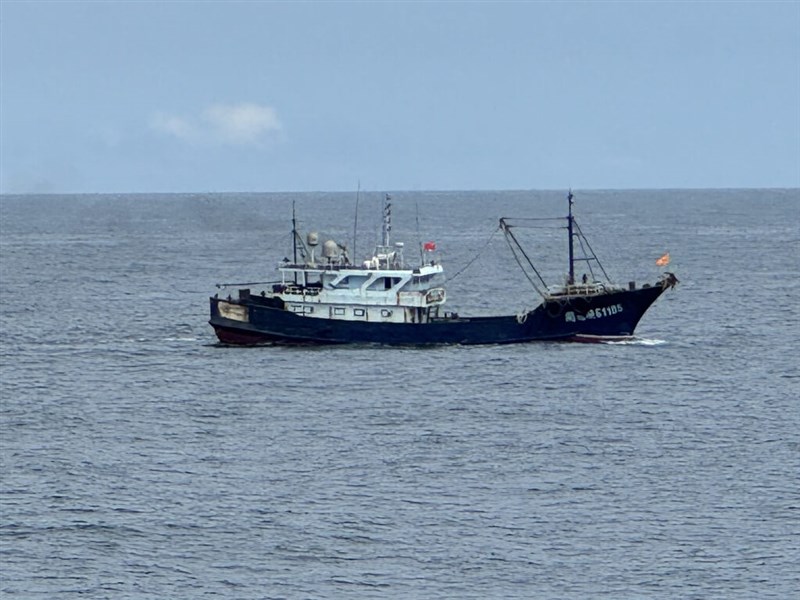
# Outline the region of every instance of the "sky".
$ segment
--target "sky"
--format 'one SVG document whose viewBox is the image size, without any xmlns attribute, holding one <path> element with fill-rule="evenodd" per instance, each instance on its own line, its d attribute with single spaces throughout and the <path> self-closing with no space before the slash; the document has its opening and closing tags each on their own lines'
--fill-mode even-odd
<svg viewBox="0 0 800 600">
<path fill-rule="evenodd" d="M 0 193 L 236 192 L 454 190 L 800 187 L 800 2 L 189 2 L 53 2 L 0 0 Z"/>
</svg>

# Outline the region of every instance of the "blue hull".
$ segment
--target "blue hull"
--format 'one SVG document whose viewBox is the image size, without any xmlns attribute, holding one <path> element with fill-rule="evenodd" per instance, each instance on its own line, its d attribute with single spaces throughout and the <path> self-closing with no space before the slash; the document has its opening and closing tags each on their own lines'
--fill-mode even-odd
<svg viewBox="0 0 800 600">
<path fill-rule="evenodd" d="M 328 319 L 299 316 L 280 307 L 266 304 L 255 297 L 226 301 L 246 308 L 247 320 L 243 321 L 226 318 L 220 315 L 218 304 L 222 300 L 215 297 L 210 298 L 211 317 L 209 322 L 222 343 L 236 345 L 252 345 L 273 343 L 294 344 L 363 344 L 407 345 L 470 344 L 500 344 L 521 343 L 542 340 L 572 340 L 584 336 L 601 338 L 632 336 L 639 321 L 651 305 L 665 291 L 662 285 L 593 296 L 584 296 L 544 303 L 524 316 L 452 317 L 436 319 L 426 323 L 385 323 Z"/>
</svg>

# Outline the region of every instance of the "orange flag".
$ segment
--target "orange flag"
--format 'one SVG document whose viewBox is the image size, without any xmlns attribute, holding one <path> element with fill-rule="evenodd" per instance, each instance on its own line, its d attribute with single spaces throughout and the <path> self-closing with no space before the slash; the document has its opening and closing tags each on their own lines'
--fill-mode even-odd
<svg viewBox="0 0 800 600">
<path fill-rule="evenodd" d="M 669 264 L 670 262 L 670 255 L 671 254 L 667 253 L 662 256 L 656 260 L 656 265 L 659 266 L 665 266 Z"/>
</svg>

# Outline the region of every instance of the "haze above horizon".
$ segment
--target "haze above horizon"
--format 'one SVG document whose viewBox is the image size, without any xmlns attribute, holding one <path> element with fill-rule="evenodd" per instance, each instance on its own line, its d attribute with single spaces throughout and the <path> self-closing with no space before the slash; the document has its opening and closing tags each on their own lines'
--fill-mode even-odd
<svg viewBox="0 0 800 600">
<path fill-rule="evenodd" d="M 596 3 L 448 3 L 118 2 L 4 2 L 0 3 L 0 193 L 89 193 L 325 191 L 380 190 L 744 188 L 800 188 L 800 2 Z"/>
</svg>

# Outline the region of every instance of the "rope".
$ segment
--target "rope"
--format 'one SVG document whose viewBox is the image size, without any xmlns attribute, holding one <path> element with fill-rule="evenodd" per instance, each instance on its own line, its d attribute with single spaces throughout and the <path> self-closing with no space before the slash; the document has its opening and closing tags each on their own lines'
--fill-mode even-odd
<svg viewBox="0 0 800 600">
<path fill-rule="evenodd" d="M 452 276 L 447 279 L 448 282 L 454 280 L 471 266 L 483 253 L 489 245 L 497 232 L 500 228 L 499 227 L 493 231 L 484 245 L 472 259 L 461 269 Z"/>
</svg>

